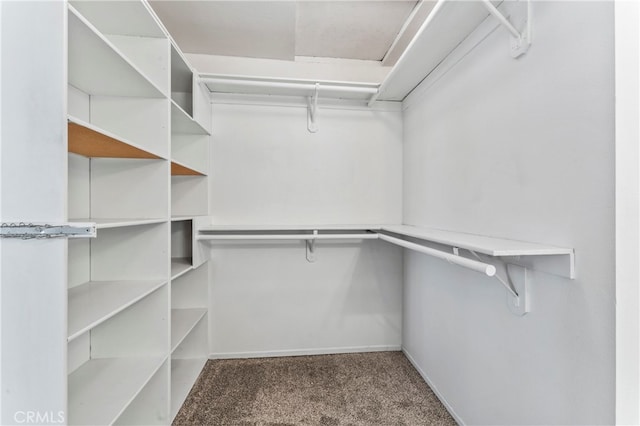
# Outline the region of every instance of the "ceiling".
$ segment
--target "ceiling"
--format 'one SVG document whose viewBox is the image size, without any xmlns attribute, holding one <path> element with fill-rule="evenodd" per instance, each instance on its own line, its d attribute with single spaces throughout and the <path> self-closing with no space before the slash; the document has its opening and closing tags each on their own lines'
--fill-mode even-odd
<svg viewBox="0 0 640 426">
<path fill-rule="evenodd" d="M 182 51 L 186 53 L 295 61 L 300 57 L 334 58 L 376 61 L 382 61 L 399 36 L 405 36 L 403 29 L 416 27 L 415 19 L 417 0 L 369 0 L 277 1 L 217 1 L 175 1 L 155 0 L 150 4 Z"/>
</svg>

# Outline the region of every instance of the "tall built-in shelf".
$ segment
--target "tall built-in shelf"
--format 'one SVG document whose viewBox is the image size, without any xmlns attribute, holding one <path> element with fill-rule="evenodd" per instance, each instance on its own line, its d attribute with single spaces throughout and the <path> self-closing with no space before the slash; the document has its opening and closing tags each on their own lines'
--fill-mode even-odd
<svg viewBox="0 0 640 426">
<path fill-rule="evenodd" d="M 68 240 L 68 423 L 73 424 L 169 424 L 207 359 L 208 349 L 207 290 L 208 268 L 204 254 L 193 257 L 192 222 L 208 214 L 208 157 L 211 111 L 208 95 L 146 1 L 107 2 L 70 1 L 68 8 L 68 220 L 96 223 L 96 239 Z"/>
</svg>

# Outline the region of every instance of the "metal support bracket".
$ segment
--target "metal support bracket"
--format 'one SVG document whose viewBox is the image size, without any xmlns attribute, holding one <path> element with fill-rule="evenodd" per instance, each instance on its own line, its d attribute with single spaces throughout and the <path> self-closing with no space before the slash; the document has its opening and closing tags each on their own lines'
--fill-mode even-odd
<svg viewBox="0 0 640 426">
<path fill-rule="evenodd" d="M 529 275 L 527 269 L 518 265 L 508 264 L 504 264 L 507 272 L 507 277 L 513 286 L 517 294 L 517 297 L 507 292 L 507 303 L 510 310 L 513 314 L 520 316 L 526 315 L 530 310 L 529 283 Z"/>
<path fill-rule="evenodd" d="M 96 227 L 94 223 L 80 223 L 57 225 L 25 223 L 2 223 L 0 226 L 0 238 L 35 239 L 66 238 L 96 238 Z"/>
<path fill-rule="evenodd" d="M 509 8 L 509 14 L 506 16 L 496 8 L 490 0 L 482 0 L 488 11 L 508 30 L 511 35 L 510 46 L 510 52 L 512 57 L 517 58 L 526 53 L 531 45 L 532 39 L 531 16 L 531 0 L 521 0 L 510 2 L 504 2 Z"/>
<path fill-rule="evenodd" d="M 308 131 L 315 134 L 318 130 L 316 119 L 317 118 L 318 102 L 319 83 L 316 83 L 314 92 L 313 96 L 307 98 L 307 123 Z"/>
<path fill-rule="evenodd" d="M 307 261 L 311 263 L 315 262 L 316 258 L 315 248 L 316 236 L 318 235 L 318 231 L 314 229 L 313 233 L 313 237 L 310 238 L 306 240 L 306 257 Z"/>
</svg>

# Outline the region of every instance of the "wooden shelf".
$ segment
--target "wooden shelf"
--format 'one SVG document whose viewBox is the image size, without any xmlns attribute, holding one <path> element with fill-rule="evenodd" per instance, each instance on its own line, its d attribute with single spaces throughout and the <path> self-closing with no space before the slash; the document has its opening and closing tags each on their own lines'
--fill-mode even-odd
<svg viewBox="0 0 640 426">
<path fill-rule="evenodd" d="M 93 281 L 71 288 L 68 292 L 68 341 L 72 340 L 126 309 L 166 284 L 166 281 L 158 280 L 151 280 L 147 281 Z"/>
<path fill-rule="evenodd" d="M 196 121 L 184 111 L 184 109 L 177 104 L 173 99 L 171 102 L 171 130 L 172 134 L 185 134 L 206 135 L 210 135 L 210 133 Z"/>
<path fill-rule="evenodd" d="M 162 91 L 154 84 L 105 37 L 77 11 L 69 5 L 68 24 L 68 56 L 69 84 L 91 95 L 161 98 L 166 98 Z"/>
<path fill-rule="evenodd" d="M 171 322 L 171 352 L 175 351 L 175 350 L 189 334 L 193 329 L 203 318 L 207 312 L 207 308 L 191 308 L 189 309 L 172 309 L 171 313 L 172 317 Z"/>
<path fill-rule="evenodd" d="M 192 262 L 192 258 L 171 258 L 171 279 L 173 280 L 183 275 L 192 269 L 193 269 Z"/>
<path fill-rule="evenodd" d="M 161 157 L 139 147 L 95 126 L 72 117 L 69 117 L 68 128 L 68 151 L 77 154 L 92 158 L 121 158 L 144 159 L 160 159 Z"/>
<path fill-rule="evenodd" d="M 69 424 L 88 425 L 112 425 L 166 360 L 157 358 L 107 358 L 105 359 L 93 359 L 87 362 L 78 369 L 69 375 L 68 382 L 69 389 L 68 416 L 67 420 Z"/>
<path fill-rule="evenodd" d="M 172 422 L 183 404 L 201 372 L 208 359 L 171 359 L 171 410 L 170 414 Z"/>
<path fill-rule="evenodd" d="M 493 256 L 516 256 L 539 255 L 566 255 L 573 254 L 573 249 L 520 241 L 456 232 L 410 226 L 406 225 L 398 225 L 394 226 L 384 226 L 381 230 L 409 237 L 417 238 L 440 244 L 471 250 L 476 252 Z"/>
<path fill-rule="evenodd" d="M 171 161 L 171 176 L 207 176 L 201 172 L 184 165 L 176 161 Z"/>
</svg>

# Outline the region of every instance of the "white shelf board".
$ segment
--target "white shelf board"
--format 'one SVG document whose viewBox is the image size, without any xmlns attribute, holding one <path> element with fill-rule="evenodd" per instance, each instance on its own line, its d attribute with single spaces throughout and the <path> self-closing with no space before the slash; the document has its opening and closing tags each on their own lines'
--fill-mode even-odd
<svg viewBox="0 0 640 426">
<path fill-rule="evenodd" d="M 75 8 L 96 26 L 103 34 L 108 34 L 141 37 L 167 38 L 166 34 L 152 12 L 150 11 L 146 2 L 138 1 L 99 1 L 71 0 L 70 3 Z"/>
<path fill-rule="evenodd" d="M 196 325 L 200 322 L 207 312 L 206 308 L 190 308 L 188 309 L 172 309 L 171 314 L 171 351 L 173 352 L 182 342 L 186 338 Z"/>
<path fill-rule="evenodd" d="M 166 157 L 145 147 L 130 141 L 95 125 L 84 121 L 72 115 L 68 115 L 68 121 L 84 127 L 96 132 L 117 140 L 137 149 L 150 153 L 156 156 L 161 159 L 167 159 Z"/>
<path fill-rule="evenodd" d="M 185 400 L 207 361 L 207 359 L 171 359 L 171 422 L 174 419 Z"/>
<path fill-rule="evenodd" d="M 195 216 L 179 215 L 175 215 L 177 216 L 172 216 L 171 219 L 172 222 L 185 221 L 193 220 Z"/>
<path fill-rule="evenodd" d="M 70 84 L 88 94 L 95 95 L 160 98 L 166 97 L 160 89 L 154 84 L 105 37 L 75 9 L 69 5 L 68 24 L 68 79 Z"/>
<path fill-rule="evenodd" d="M 68 423 L 82 425 L 112 425 L 142 389 L 164 362 L 164 359 L 156 358 L 107 358 L 103 359 L 92 359 L 68 376 L 69 391 L 68 410 Z"/>
<path fill-rule="evenodd" d="M 198 174 L 188 174 L 185 176 L 207 176 L 206 172 L 201 170 L 197 167 L 195 167 L 181 161 L 175 160 L 176 159 L 171 159 L 172 163 L 177 165 L 191 170 L 196 172 Z M 184 176 L 186 175 L 180 174 L 172 174 L 172 176 Z"/>
<path fill-rule="evenodd" d="M 416 238 L 450 246 L 465 249 L 492 256 L 516 256 L 539 255 L 573 255 L 573 249 L 535 243 L 463 233 L 404 225 L 395 225 L 391 226 L 384 226 L 381 230 Z"/>
<path fill-rule="evenodd" d="M 489 12 L 481 1 L 459 1 L 439 0 L 425 22 L 424 30 L 416 36 L 382 83 L 378 100 L 395 101 L 401 101 L 426 77 L 479 25 L 489 16 Z"/>
<path fill-rule="evenodd" d="M 206 135 L 210 135 L 210 133 L 196 121 L 186 113 L 182 107 L 180 107 L 172 98 L 171 103 L 171 130 L 172 134 L 187 134 Z"/>
<path fill-rule="evenodd" d="M 191 258 L 171 258 L 171 279 L 173 280 L 183 275 L 189 271 L 193 269 L 192 262 Z"/>
<path fill-rule="evenodd" d="M 68 342 L 124 310 L 166 284 L 166 281 L 158 280 L 151 280 L 147 281 L 93 281 L 71 288 L 68 292 Z"/>
<path fill-rule="evenodd" d="M 339 225 L 216 225 L 197 228 L 199 232 L 230 231 L 230 232 L 239 231 L 291 231 L 336 230 L 342 231 L 369 230 L 374 231 L 382 229 L 383 225 L 375 224 L 374 225 L 368 224 L 343 224 Z"/>
<path fill-rule="evenodd" d="M 69 221 L 78 222 L 91 222 L 96 224 L 96 229 L 105 229 L 123 227 L 147 225 L 154 224 L 158 224 L 166 222 L 166 219 L 157 218 L 155 219 L 129 218 L 111 218 L 107 219 L 101 218 L 74 218 Z"/>
<path fill-rule="evenodd" d="M 319 100 L 328 99 L 339 99 L 359 101 L 367 101 L 377 89 L 379 85 L 375 83 L 331 81 L 271 78 L 244 76 L 201 74 L 204 84 L 211 93 L 240 94 L 298 97 L 312 97 L 315 92 L 315 83 L 319 84 L 318 96 Z"/>
</svg>

